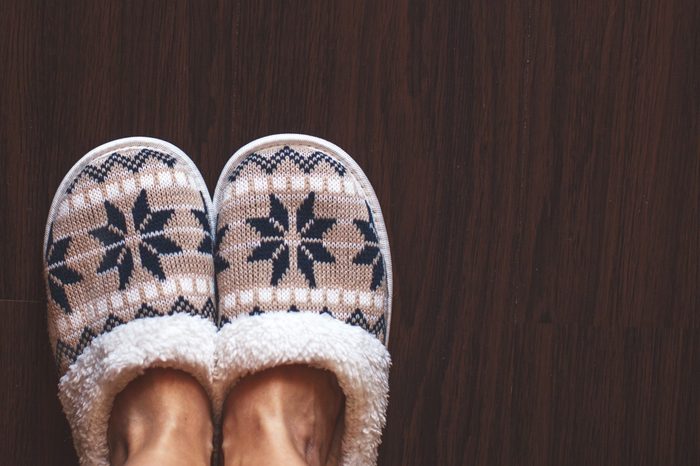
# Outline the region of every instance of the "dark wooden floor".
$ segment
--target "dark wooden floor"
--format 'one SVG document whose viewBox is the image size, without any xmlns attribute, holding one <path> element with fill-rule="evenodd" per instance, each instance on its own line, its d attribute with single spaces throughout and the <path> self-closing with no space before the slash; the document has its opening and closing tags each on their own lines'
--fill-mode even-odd
<svg viewBox="0 0 700 466">
<path fill-rule="evenodd" d="M 211 188 L 230 153 L 253 138 L 278 132 L 303 132 L 330 139 L 351 153 L 366 170 L 384 207 L 395 263 L 395 310 L 390 348 L 394 358 L 389 418 L 379 459 L 385 465 L 700 465 L 700 5 L 696 0 L 477 1 L 260 1 L 234 2 L 128 1 L 100 2 L 3 0 L 0 4 L 0 300 L 0 465 L 77 464 L 56 396 L 56 377 L 47 341 L 40 246 L 49 203 L 65 171 L 90 148 L 114 138 L 140 134 L 164 138 L 183 148 L 198 164 Z"/>
</svg>

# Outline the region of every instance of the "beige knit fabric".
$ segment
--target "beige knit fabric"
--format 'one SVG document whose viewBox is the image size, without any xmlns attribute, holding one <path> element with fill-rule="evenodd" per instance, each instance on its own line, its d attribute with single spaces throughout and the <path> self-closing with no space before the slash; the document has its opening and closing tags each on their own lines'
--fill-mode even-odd
<svg viewBox="0 0 700 466">
<path fill-rule="evenodd" d="M 247 155 L 225 175 L 227 180 L 219 199 L 215 253 L 219 306 L 223 325 L 239 316 L 275 312 L 308 312 L 328 314 L 347 323 L 360 326 L 384 342 L 386 332 L 387 284 L 385 267 L 370 207 L 362 192 L 359 182 L 335 156 L 307 145 L 298 144 L 293 146 L 277 145 Z"/>
<path fill-rule="evenodd" d="M 161 147 L 144 144 L 95 155 L 77 174 L 63 193 L 58 193 L 56 206 L 49 219 L 45 260 L 50 340 L 62 375 L 95 337 L 135 319 L 183 312 L 215 319 L 212 247 L 204 182 L 198 172 L 177 155 Z"/>
</svg>

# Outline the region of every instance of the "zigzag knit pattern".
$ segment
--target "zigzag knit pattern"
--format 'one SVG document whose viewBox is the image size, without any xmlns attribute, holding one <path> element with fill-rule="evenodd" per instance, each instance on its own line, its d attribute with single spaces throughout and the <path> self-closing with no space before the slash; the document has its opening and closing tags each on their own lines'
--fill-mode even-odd
<svg viewBox="0 0 700 466">
<path fill-rule="evenodd" d="M 57 364 L 61 367 L 66 361 L 69 364 L 73 363 L 94 338 L 98 336 L 111 331 L 115 328 L 126 323 L 123 319 L 117 315 L 110 313 L 105 320 L 104 324 L 95 328 L 88 326 L 84 327 L 76 344 L 74 345 L 67 343 L 59 338 L 56 344 L 55 353 Z M 172 315 L 176 313 L 184 313 L 196 316 L 198 315 L 213 321 L 216 317 L 216 309 L 211 299 L 208 299 L 203 307 L 199 309 L 182 296 L 179 296 L 168 312 L 159 311 L 149 304 L 143 303 L 134 315 L 133 319 L 138 319 L 150 317 L 161 317 L 165 315 Z"/>
<path fill-rule="evenodd" d="M 259 315 L 271 312 L 311 312 L 328 315 L 352 325 L 358 325 L 384 342 L 386 331 L 387 287 L 385 266 L 370 205 L 364 195 L 359 183 L 341 162 L 332 155 L 305 145 L 271 147 L 246 155 L 229 173 L 220 199 L 215 242 L 215 261 L 219 294 L 219 309 L 222 325 L 241 315 Z"/>
<path fill-rule="evenodd" d="M 117 152 L 113 153 L 104 161 L 98 165 L 87 165 L 73 181 L 68 188 L 67 193 L 71 193 L 76 183 L 84 176 L 88 176 L 98 183 L 103 183 L 106 179 L 115 165 L 120 166 L 133 173 L 138 173 L 149 159 L 157 160 L 169 167 L 173 167 L 177 160 L 173 156 L 157 151 L 144 148 L 131 157 L 123 155 Z"/>
<path fill-rule="evenodd" d="M 319 151 L 301 153 L 285 145 L 282 149 L 270 155 L 265 155 L 253 153 L 244 159 L 232 172 L 228 179 L 230 181 L 235 181 L 248 164 L 254 164 L 261 168 L 265 173 L 270 174 L 274 173 L 282 162 L 286 161 L 290 161 L 305 173 L 311 173 L 319 163 L 323 162 L 327 164 L 337 172 L 341 176 L 345 176 L 345 168 L 340 162 L 324 153 Z"/>
<path fill-rule="evenodd" d="M 51 218 L 45 255 L 45 265 L 49 313 L 50 338 L 61 373 L 66 371 L 93 339 L 133 320 L 183 313 L 216 320 L 214 274 L 209 215 L 199 174 L 175 155 L 140 145 L 97 156 L 88 162 L 69 184 Z"/>
</svg>

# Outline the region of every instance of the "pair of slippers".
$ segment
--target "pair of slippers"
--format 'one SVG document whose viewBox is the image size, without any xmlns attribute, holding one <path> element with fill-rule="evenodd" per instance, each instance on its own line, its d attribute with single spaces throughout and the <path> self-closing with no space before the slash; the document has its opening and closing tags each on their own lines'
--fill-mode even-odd
<svg viewBox="0 0 700 466">
<path fill-rule="evenodd" d="M 346 152 L 325 140 L 304 135 L 284 134 L 260 138 L 235 152 L 220 176 L 212 201 L 203 178 L 190 158 L 174 145 L 157 139 L 138 137 L 115 140 L 90 151 L 68 172 L 53 200 L 46 227 L 44 255 L 48 300 L 49 337 L 60 372 L 59 396 L 72 429 L 75 446 L 83 465 L 109 465 L 107 429 L 114 397 L 148 368 L 169 367 L 192 374 L 206 390 L 218 408 L 234 384 L 244 376 L 279 365 L 300 363 L 334 372 L 346 398 L 341 464 L 374 465 L 385 419 L 390 359 L 386 346 L 390 327 L 392 280 L 389 246 L 379 203 L 365 174 Z"/>
</svg>

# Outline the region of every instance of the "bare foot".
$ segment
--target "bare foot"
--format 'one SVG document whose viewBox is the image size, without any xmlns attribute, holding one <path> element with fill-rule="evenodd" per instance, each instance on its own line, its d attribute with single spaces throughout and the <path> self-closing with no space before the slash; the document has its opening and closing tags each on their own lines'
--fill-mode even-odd
<svg viewBox="0 0 700 466">
<path fill-rule="evenodd" d="M 113 466 L 134 466 L 160 464 L 172 466 L 185 465 L 191 466 L 196 465 L 208 466 L 211 462 L 213 429 L 210 404 L 206 392 L 194 378 L 183 372 L 171 369 L 152 369 L 132 382 L 116 397 L 109 423 L 108 436 L 110 451 L 110 461 Z"/>
<path fill-rule="evenodd" d="M 225 466 L 268 465 L 294 465 L 327 466 L 337 464 L 343 427 L 344 396 L 334 375 L 330 372 L 303 365 L 290 365 L 277 367 L 244 378 L 233 388 L 226 401 L 223 414 L 223 427 L 222 459 Z"/>
</svg>

